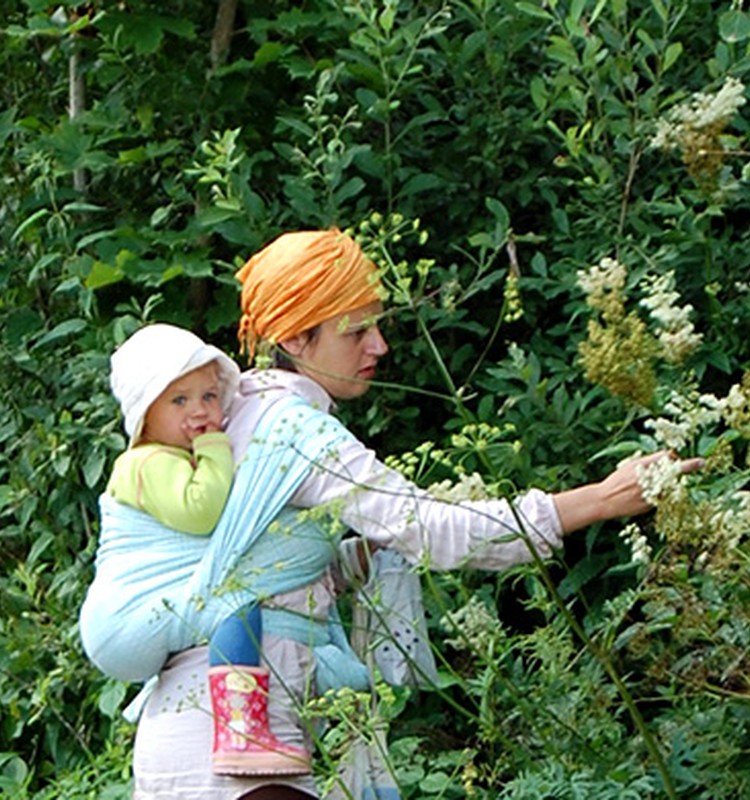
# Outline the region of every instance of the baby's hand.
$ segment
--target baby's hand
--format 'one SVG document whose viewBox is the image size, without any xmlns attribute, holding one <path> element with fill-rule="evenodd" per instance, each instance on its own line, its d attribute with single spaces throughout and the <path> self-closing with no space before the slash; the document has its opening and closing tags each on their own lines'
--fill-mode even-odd
<svg viewBox="0 0 750 800">
<path fill-rule="evenodd" d="M 183 425 L 183 432 L 191 443 L 197 436 L 208 433 L 219 432 L 222 430 L 221 426 L 208 420 L 206 423 L 194 424 L 187 423 Z"/>
</svg>

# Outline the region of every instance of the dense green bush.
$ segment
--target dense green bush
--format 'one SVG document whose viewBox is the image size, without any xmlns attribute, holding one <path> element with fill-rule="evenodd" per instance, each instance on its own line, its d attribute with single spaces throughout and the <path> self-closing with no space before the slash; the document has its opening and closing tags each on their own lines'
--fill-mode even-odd
<svg viewBox="0 0 750 800">
<path fill-rule="evenodd" d="M 335 225 L 352 228 L 388 270 L 393 310 L 384 323 L 392 348 L 381 387 L 342 413 L 355 430 L 425 484 L 480 473 L 492 493 L 508 494 L 531 485 L 553 490 L 601 476 L 628 452 L 663 446 L 667 419 L 682 453 L 706 455 L 710 466 L 701 478 L 655 497 L 659 511 L 621 537 L 619 524 L 597 526 L 573 539 L 558 562 L 499 575 L 424 576 L 434 639 L 445 657 L 440 690 L 414 698 L 386 693 L 380 704 L 391 716 L 392 753 L 405 797 L 742 797 L 748 793 L 748 557 L 742 489 L 746 481 L 748 382 L 742 382 L 750 351 L 747 112 L 739 103 L 749 66 L 750 17 L 739 2 L 643 0 L 512 0 L 240 2 L 227 50 L 215 28 L 216 7 L 191 0 L 164 4 L 64 1 L 55 7 L 30 0 L 8 3 L 2 30 L 0 249 L 0 510 L 2 537 L 0 584 L 0 785 L 15 797 L 126 797 L 131 730 L 119 718 L 131 688 L 105 679 L 86 663 L 78 640 L 75 617 L 91 573 L 97 530 L 96 498 L 123 437 L 107 384 L 107 359 L 113 347 L 147 318 L 189 325 L 236 355 L 237 265 L 282 229 Z M 673 321 L 693 323 L 702 340 L 682 354 L 659 345 Z M 698 423 L 706 394 L 725 401 L 725 416 Z M 731 94 L 731 78 L 740 82 L 740 94 L 722 115 L 710 99 Z M 671 324 L 653 313 L 658 293 L 671 301 Z M 697 105 L 714 113 L 708 126 L 688 124 Z M 598 299 L 590 281 L 603 273 L 610 283 Z"/>
</svg>

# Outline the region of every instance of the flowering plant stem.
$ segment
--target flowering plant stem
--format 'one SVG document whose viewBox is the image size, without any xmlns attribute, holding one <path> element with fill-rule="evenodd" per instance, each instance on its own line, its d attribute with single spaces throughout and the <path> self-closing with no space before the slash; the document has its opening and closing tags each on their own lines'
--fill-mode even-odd
<svg viewBox="0 0 750 800">
<path fill-rule="evenodd" d="M 529 547 L 535 564 L 555 604 L 569 626 L 595 659 L 600 663 L 615 686 L 645 744 L 662 779 L 666 795 L 672 800 L 677 800 L 677 795 L 669 771 L 657 742 L 648 727 L 625 683 L 606 652 L 600 648 L 586 632 L 570 611 L 558 592 L 550 575 L 543 561 L 529 541 Z M 447 367 L 424 321 L 412 304 L 419 328 L 435 360 L 437 366 L 453 399 L 457 411 L 467 424 L 472 421 L 472 415 L 466 407 Z M 494 469 L 486 453 L 479 451 L 478 455 L 486 466 L 494 473 Z M 523 522 L 518 518 L 519 525 L 523 528 Z"/>
</svg>

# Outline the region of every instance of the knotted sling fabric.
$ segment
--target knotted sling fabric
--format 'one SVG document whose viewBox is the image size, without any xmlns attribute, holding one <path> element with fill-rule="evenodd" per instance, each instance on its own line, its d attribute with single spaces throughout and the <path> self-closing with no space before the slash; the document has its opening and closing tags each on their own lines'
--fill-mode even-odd
<svg viewBox="0 0 750 800">
<path fill-rule="evenodd" d="M 242 314 L 238 334 L 242 348 L 252 361 L 258 341 L 282 342 L 302 333 L 331 318 L 382 299 L 382 290 L 374 263 L 364 255 L 360 247 L 353 239 L 335 228 L 323 231 L 301 231 L 284 233 L 250 258 L 235 275 L 242 284 L 241 297 Z"/>
<path fill-rule="evenodd" d="M 210 537 L 191 536 L 166 528 L 149 515 L 120 504 L 105 494 L 100 501 L 102 520 L 95 575 L 80 613 L 80 629 L 83 645 L 91 660 L 107 675 L 126 681 L 143 681 L 158 673 L 170 654 L 206 642 L 222 619 L 248 602 L 309 585 L 323 576 L 337 553 L 338 543 L 327 528 L 287 505 L 292 494 L 315 464 L 353 436 L 333 417 L 321 413 L 299 398 L 289 397 L 277 402 L 261 421 L 243 459 L 239 462 L 235 482 L 220 522 Z M 323 686 L 353 685 L 360 690 L 367 682 L 367 670 L 356 658 L 332 619 L 316 625 L 300 615 L 286 621 L 281 612 L 264 619 L 264 629 L 272 634 L 276 626 L 285 626 L 285 635 L 313 644 L 326 672 L 332 673 Z"/>
</svg>

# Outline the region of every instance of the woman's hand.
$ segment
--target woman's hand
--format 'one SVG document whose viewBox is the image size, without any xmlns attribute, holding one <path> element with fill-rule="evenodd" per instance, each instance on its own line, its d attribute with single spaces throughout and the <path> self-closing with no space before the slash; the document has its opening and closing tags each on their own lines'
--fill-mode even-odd
<svg viewBox="0 0 750 800">
<path fill-rule="evenodd" d="M 650 509 L 651 505 L 644 499 L 638 479 L 638 470 L 662 458 L 675 458 L 669 451 L 662 451 L 625 462 L 602 481 L 559 493 L 553 496 L 564 533 L 570 533 L 598 521 L 620 517 L 642 514 Z M 701 468 L 704 462 L 702 458 L 691 458 L 680 462 L 681 472 L 691 472 Z"/>
</svg>

